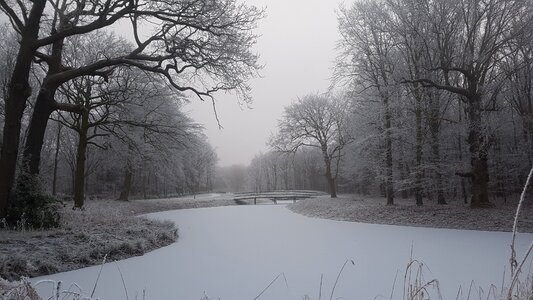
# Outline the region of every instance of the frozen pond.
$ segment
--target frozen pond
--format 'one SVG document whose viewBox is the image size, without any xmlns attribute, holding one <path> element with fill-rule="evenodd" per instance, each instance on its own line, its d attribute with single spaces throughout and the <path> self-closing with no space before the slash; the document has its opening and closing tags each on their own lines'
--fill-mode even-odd
<svg viewBox="0 0 533 300">
<path fill-rule="evenodd" d="M 149 215 L 154 218 L 172 220 L 178 224 L 180 236 L 178 242 L 145 255 L 105 265 L 94 296 L 103 299 L 127 299 L 117 265 L 121 269 L 130 299 L 142 299 L 144 289 L 148 300 L 171 299 L 200 299 L 206 295 L 213 299 L 254 299 L 279 273 L 284 273 L 287 285 L 281 275 L 259 299 L 302 299 L 306 294 L 312 299 L 319 299 L 320 280 L 323 273 L 322 299 L 328 299 L 340 268 L 349 258 L 355 262 L 355 266 L 347 265 L 338 282 L 333 299 L 389 299 L 395 278 L 397 276 L 393 299 L 402 299 L 404 273 L 413 249 L 413 257 L 427 265 L 423 275 L 427 281 L 437 278 L 444 299 L 456 299 L 458 289 L 461 285 L 465 295 L 473 279 L 487 293 L 491 284 L 501 288 L 504 270 L 508 265 L 510 233 L 434 229 L 365 224 L 315 219 L 295 214 L 283 206 L 240 206 L 169 211 Z M 97 266 L 59 274 L 31 279 L 34 283 L 43 279 L 62 280 L 64 288 L 74 281 L 90 295 L 101 267 Z M 533 239 L 533 234 L 520 234 L 518 238 L 518 253 L 522 254 Z M 50 297 L 52 285 L 43 284 L 38 287 L 42 296 Z"/>
</svg>

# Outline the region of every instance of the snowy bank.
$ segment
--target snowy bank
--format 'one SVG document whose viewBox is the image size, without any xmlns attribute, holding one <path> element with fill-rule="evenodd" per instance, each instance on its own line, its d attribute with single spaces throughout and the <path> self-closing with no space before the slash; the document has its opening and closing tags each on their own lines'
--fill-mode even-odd
<svg viewBox="0 0 533 300">
<path fill-rule="evenodd" d="M 17 231 L 0 231 L 0 277 L 11 280 L 17 280 L 22 276 L 37 276 L 77 269 L 88 266 L 100 264 L 106 254 L 108 259 L 117 260 L 139 255 L 174 242 L 177 237 L 177 230 L 173 223 L 135 217 L 121 209 L 109 201 L 87 202 L 85 210 L 81 211 L 73 211 L 70 207 L 66 207 L 61 211 L 62 219 L 60 228 L 46 231 L 23 230 Z"/>
<path fill-rule="evenodd" d="M 452 202 L 447 205 L 439 205 L 434 203 L 426 202 L 424 206 L 416 206 L 413 199 L 397 199 L 395 205 L 391 206 L 385 205 L 385 199 L 356 195 L 340 195 L 337 199 L 332 199 L 327 196 L 303 201 L 288 205 L 289 210 L 311 217 L 335 220 L 379 224 L 424 227 L 492 231 L 501 231 L 508 232 L 512 231 L 514 217 L 516 212 L 516 202 L 510 203 L 497 203 L 495 208 L 472 209 L 462 203 Z M 533 205 L 528 204 L 523 207 L 519 217 L 518 232 L 533 232 Z"/>
</svg>

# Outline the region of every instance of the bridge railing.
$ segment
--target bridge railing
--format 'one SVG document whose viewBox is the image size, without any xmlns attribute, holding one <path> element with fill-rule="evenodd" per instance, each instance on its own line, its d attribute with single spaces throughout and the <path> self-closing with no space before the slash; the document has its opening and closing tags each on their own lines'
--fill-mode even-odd
<svg viewBox="0 0 533 300">
<path fill-rule="evenodd" d="M 277 190 L 279 191 L 257 192 L 240 192 L 234 194 L 234 201 L 240 204 L 247 204 L 244 200 L 253 200 L 255 205 L 257 204 L 257 200 L 264 199 L 272 201 L 276 204 L 282 200 L 292 200 L 294 203 L 298 200 L 313 198 L 320 196 L 326 195 L 326 193 L 318 191 L 302 190 Z"/>
</svg>

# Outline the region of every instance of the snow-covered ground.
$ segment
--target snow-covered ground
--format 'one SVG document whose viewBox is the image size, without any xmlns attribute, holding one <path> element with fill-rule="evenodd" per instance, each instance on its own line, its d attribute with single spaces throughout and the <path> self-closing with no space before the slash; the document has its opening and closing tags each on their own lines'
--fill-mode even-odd
<svg viewBox="0 0 533 300">
<path fill-rule="evenodd" d="M 356 266 L 347 265 L 338 282 L 332 299 L 389 299 L 395 278 L 397 276 L 393 299 L 402 299 L 404 273 L 411 256 L 425 264 L 425 280 L 438 279 L 443 299 L 456 299 L 458 288 L 462 285 L 464 300 L 472 279 L 487 293 L 491 284 L 501 287 L 504 271 L 508 263 L 511 233 L 420 228 L 356 223 L 309 218 L 292 212 L 283 206 L 237 206 L 161 212 L 149 216 L 155 218 L 175 221 L 180 229 L 178 242 L 144 255 L 104 265 L 94 296 L 104 299 L 126 299 L 119 268 L 123 275 L 129 299 L 141 298 L 145 289 L 147 299 L 200 299 L 206 295 L 213 299 L 254 299 L 280 272 L 285 275 L 286 281 L 280 276 L 259 299 L 301 299 L 306 295 L 319 300 L 320 278 L 323 273 L 322 299 L 328 299 L 340 269 L 346 260 L 352 259 Z M 96 266 L 79 270 L 31 279 L 34 283 L 44 279 L 61 280 L 64 288 L 74 281 L 90 294 L 101 267 Z M 533 239 L 533 234 L 520 234 L 518 238 L 518 253 L 522 253 Z M 44 283 L 38 286 L 40 295 L 50 297 L 52 285 Z"/>
</svg>

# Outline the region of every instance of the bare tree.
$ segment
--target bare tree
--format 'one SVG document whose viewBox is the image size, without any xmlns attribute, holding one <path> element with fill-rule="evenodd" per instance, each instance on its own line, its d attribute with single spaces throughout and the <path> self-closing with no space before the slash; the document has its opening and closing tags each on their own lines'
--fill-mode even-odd
<svg viewBox="0 0 533 300">
<path fill-rule="evenodd" d="M 336 67 L 335 79 L 348 82 L 352 90 L 361 90 L 373 95 L 383 104 L 383 126 L 385 161 L 385 181 L 387 202 L 388 206 L 394 204 L 393 165 L 393 139 L 392 135 L 393 121 L 392 103 L 397 96 L 395 92 L 395 80 L 394 76 L 395 62 L 398 58 L 395 46 L 395 41 L 389 29 L 390 13 L 382 3 L 377 1 L 358 1 L 349 8 L 342 7 L 339 12 L 339 30 L 342 37 L 339 43 L 339 47 L 341 52 L 339 61 Z"/>
<path fill-rule="evenodd" d="M 429 70 L 437 75 L 431 78 L 422 76 L 409 82 L 419 83 L 425 86 L 447 91 L 457 95 L 465 103 L 468 120 L 468 141 L 470 156 L 470 171 L 457 173 L 472 178 L 472 194 L 471 207 L 481 207 L 490 206 L 488 194 L 489 171 L 488 167 L 489 151 L 491 143 L 484 115 L 486 111 L 494 109 L 496 100 L 501 88 L 501 74 L 497 63 L 508 54 L 504 51 L 507 47 L 508 43 L 523 33 L 527 25 L 532 21 L 531 6 L 527 1 L 517 0 L 507 0 L 503 1 L 491 0 L 487 1 L 473 0 L 463 1 L 449 0 L 440 2 L 429 1 L 426 10 L 427 21 L 434 29 L 430 35 L 425 37 L 426 45 L 438 49 L 438 59 Z"/>
<path fill-rule="evenodd" d="M 325 96 L 317 94 L 310 94 L 298 99 L 296 102 L 285 108 L 284 114 L 278 125 L 279 133 L 268 143 L 277 150 L 283 152 L 295 152 L 303 146 L 314 147 L 320 149 L 323 157 L 325 169 L 324 175 L 328 183 L 329 191 L 332 198 L 337 197 L 337 189 L 336 182 L 339 172 L 339 166 L 343 154 L 343 150 L 346 145 L 352 142 L 353 139 L 349 131 L 347 120 L 347 109 L 346 102 L 339 98 L 331 99 Z"/>
<path fill-rule="evenodd" d="M 215 165 L 218 158 L 214 150 L 208 142 L 205 136 L 198 134 L 192 142 L 190 146 L 185 149 L 184 174 L 184 180 L 188 190 L 188 192 L 194 195 L 194 198 L 200 191 L 207 191 L 210 187 L 208 178 L 213 177 Z"/>
<path fill-rule="evenodd" d="M 117 65 L 130 65 L 166 78 L 170 85 L 179 91 L 192 93 L 201 98 L 212 98 L 216 91 L 236 90 L 247 102 L 249 89 L 247 81 L 259 68 L 257 61 L 258 56 L 249 50 L 257 38 L 251 32 L 262 13 L 254 7 L 239 4 L 234 0 L 217 1 L 213 0 L 133 1 L 128 0 L 118 1 L 49 1 L 43 0 L 29 2 L 23 1 L 0 1 L 0 8 L 9 18 L 13 27 L 20 37 L 20 48 L 10 82 L 6 99 L 6 122 L 4 128 L 3 145 L 0 160 L 0 218 L 7 214 L 9 196 L 14 179 L 22 116 L 31 91 L 28 81 L 30 69 L 34 59 L 44 64 L 48 70 L 38 94 L 24 151 L 24 158 L 31 174 L 37 174 L 39 170 L 40 153 L 48 118 L 53 110 L 79 111 L 81 107 L 73 107 L 57 102 L 54 96 L 59 85 L 81 76 L 99 76 L 106 78 Z M 114 24 L 119 20 L 130 20 L 135 47 L 127 47 L 120 55 L 108 56 L 106 49 L 101 49 L 101 55 L 93 63 L 81 65 L 65 65 L 63 54 L 65 43 L 72 36 L 85 34 Z M 153 27 L 158 24 L 148 36 L 140 33 L 142 27 Z M 48 34 L 43 33 L 42 27 L 49 30 Z"/>
</svg>

